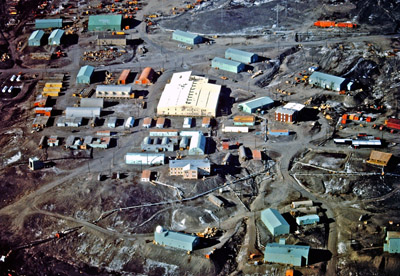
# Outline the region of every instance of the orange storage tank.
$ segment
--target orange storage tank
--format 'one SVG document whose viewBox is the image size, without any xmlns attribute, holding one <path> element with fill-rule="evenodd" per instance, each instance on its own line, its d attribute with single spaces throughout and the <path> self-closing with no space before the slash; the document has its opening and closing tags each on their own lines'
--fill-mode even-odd
<svg viewBox="0 0 400 276">
<path fill-rule="evenodd" d="M 343 114 L 342 117 L 342 119 L 347 120 L 348 116 L 348 114 Z"/>
<path fill-rule="evenodd" d="M 335 26 L 335 22 L 333 21 L 316 21 L 314 24 L 314 26 L 326 28 L 327 27 L 333 27 Z"/>
<path fill-rule="evenodd" d="M 346 119 L 342 119 L 341 122 L 341 124 L 345 125 L 347 121 Z"/>
</svg>

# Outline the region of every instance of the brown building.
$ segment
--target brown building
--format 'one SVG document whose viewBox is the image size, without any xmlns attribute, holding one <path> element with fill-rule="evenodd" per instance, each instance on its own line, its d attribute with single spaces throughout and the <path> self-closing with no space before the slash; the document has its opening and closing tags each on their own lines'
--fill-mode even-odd
<svg viewBox="0 0 400 276">
<path fill-rule="evenodd" d="M 385 167 L 386 166 L 387 166 L 392 156 L 392 154 L 379 151 L 372 150 L 369 159 L 367 160 L 367 164 L 368 163 Z"/>
<path fill-rule="evenodd" d="M 197 179 L 199 176 L 210 175 L 211 169 L 210 161 L 207 159 L 194 159 L 192 160 L 170 160 L 169 165 L 169 174 L 172 176 L 183 176 L 183 179 Z"/>
</svg>

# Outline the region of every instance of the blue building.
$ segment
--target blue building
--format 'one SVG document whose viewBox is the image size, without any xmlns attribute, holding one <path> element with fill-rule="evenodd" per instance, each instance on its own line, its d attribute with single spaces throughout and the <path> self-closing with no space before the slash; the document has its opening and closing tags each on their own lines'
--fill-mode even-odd
<svg viewBox="0 0 400 276">
<path fill-rule="evenodd" d="M 400 253 L 400 232 L 392 231 L 388 231 L 387 233 L 386 240 L 385 238 L 386 243 L 384 243 L 384 247 L 383 251 L 385 252 L 394 253 Z"/>
<path fill-rule="evenodd" d="M 167 230 L 160 226 L 157 226 L 156 230 L 154 233 L 154 240 L 156 244 L 158 244 L 188 251 L 193 251 L 199 243 L 199 237 L 192 235 L 176 232 Z"/>
<path fill-rule="evenodd" d="M 336 91 L 340 91 L 342 90 L 349 91 L 353 89 L 353 82 L 352 82 L 348 79 L 328 74 L 320 72 L 313 72 L 309 78 L 309 82 L 310 84 L 318 86 L 322 88 Z"/>
<path fill-rule="evenodd" d="M 193 44 L 198 44 L 203 42 L 203 37 L 200 36 L 192 33 L 186 32 L 179 30 L 175 30 L 172 35 L 172 39 L 178 41 L 188 44 L 195 45 Z"/>
<path fill-rule="evenodd" d="M 28 40 L 28 46 L 41 46 L 44 34 L 44 31 L 40 30 L 35 30 L 30 36 Z"/>
<path fill-rule="evenodd" d="M 231 48 L 228 48 L 225 52 L 225 58 L 228 59 L 234 60 L 242 63 L 249 64 L 257 61 L 258 59 L 258 55 L 254 53 L 244 51 Z"/>
<path fill-rule="evenodd" d="M 250 114 L 255 112 L 259 109 L 261 110 L 272 107 L 274 105 L 274 101 L 270 98 L 268 97 L 261 97 L 259 98 L 247 101 L 238 105 L 239 110 L 242 110 L 243 112 L 250 113 Z"/>
<path fill-rule="evenodd" d="M 244 64 L 239 62 L 227 59 L 216 57 L 212 60 L 212 62 L 211 66 L 216 69 L 218 69 L 234 73 L 238 73 L 244 70 L 245 66 Z"/>
<path fill-rule="evenodd" d="M 308 215 L 296 217 L 296 223 L 301 226 L 302 225 L 306 225 L 315 224 L 319 223 L 320 219 L 318 215 L 314 214 L 310 214 L 312 215 Z"/>
<path fill-rule="evenodd" d="M 35 22 L 35 28 L 38 29 L 59 28 L 62 28 L 63 20 L 61 19 L 36 19 Z"/>
<path fill-rule="evenodd" d="M 91 77 L 94 71 L 94 67 L 92 66 L 87 65 L 82 67 L 81 67 L 77 75 L 76 82 L 76 83 L 80 84 L 78 83 L 90 84 L 91 82 Z"/>
<path fill-rule="evenodd" d="M 58 29 L 56 29 L 52 31 L 48 39 L 48 44 L 51 45 L 61 45 L 62 39 L 64 35 L 64 30 Z"/>
<path fill-rule="evenodd" d="M 261 219 L 271 233 L 275 236 L 279 235 L 288 234 L 290 233 L 290 226 L 287 222 L 279 212 L 279 211 L 275 209 L 269 208 L 270 209 L 263 210 L 261 213 Z"/>
<path fill-rule="evenodd" d="M 308 260 L 309 256 L 310 246 L 294 245 L 288 245 L 280 243 L 270 243 L 266 245 L 264 256 L 264 262 L 287 264 L 295 266 L 303 266 L 308 265 Z"/>
</svg>

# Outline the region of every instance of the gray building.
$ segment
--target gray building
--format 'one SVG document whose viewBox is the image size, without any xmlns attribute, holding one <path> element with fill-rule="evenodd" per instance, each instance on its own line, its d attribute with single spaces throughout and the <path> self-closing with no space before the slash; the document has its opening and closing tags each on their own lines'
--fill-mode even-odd
<svg viewBox="0 0 400 276">
<path fill-rule="evenodd" d="M 244 64 L 239 62 L 227 59 L 224 59 L 219 57 L 215 57 L 212 61 L 212 62 L 211 66 L 216 69 L 218 69 L 234 73 L 238 73 L 244 70 L 245 66 Z"/>
<path fill-rule="evenodd" d="M 261 214 L 261 219 L 262 221 L 271 233 L 271 234 L 275 236 L 285 234 L 289 234 L 290 232 L 290 226 L 287 222 L 279 212 L 278 210 L 270 208 L 267 209 L 262 211 Z"/>
<path fill-rule="evenodd" d="M 201 131 L 181 131 L 179 136 L 186 136 L 191 138 L 190 140 L 190 144 L 189 148 L 188 155 L 205 155 L 206 139 L 205 137 Z"/>
<path fill-rule="evenodd" d="M 174 141 L 171 140 L 167 137 L 160 138 L 156 137 L 151 138 L 146 136 L 141 144 L 141 147 L 142 151 L 152 151 L 156 152 L 163 151 L 170 151 L 170 152 L 174 151 Z"/>
<path fill-rule="evenodd" d="M 258 55 L 254 53 L 244 51 L 231 48 L 228 48 L 225 52 L 225 58 L 240 62 L 245 64 L 249 64 L 257 61 L 258 59 Z"/>
<path fill-rule="evenodd" d="M 175 30 L 172 35 L 172 39 L 178 41 L 189 44 L 194 45 L 194 44 L 198 44 L 203 42 L 203 38 L 201 36 L 191 33 L 178 30 Z"/>
<path fill-rule="evenodd" d="M 56 126 L 59 127 L 77 127 L 81 126 L 82 122 L 82 117 L 79 117 L 67 118 L 63 116 L 57 119 Z"/>
<path fill-rule="evenodd" d="M 156 230 L 154 233 L 154 240 L 156 244 L 158 244 L 184 250 L 187 251 L 193 251 L 199 243 L 199 239 L 200 238 L 195 235 L 191 235 L 167 230 L 160 226 L 157 226 Z"/>
<path fill-rule="evenodd" d="M 40 30 L 35 30 L 30 36 L 28 40 L 28 46 L 41 46 L 42 44 L 43 37 L 44 35 L 44 31 Z"/>
<path fill-rule="evenodd" d="M 340 91 L 342 90 L 349 91 L 353 89 L 353 82 L 352 82 L 348 79 L 320 72 L 313 72 L 309 78 L 309 83 L 313 85 L 318 86 L 322 88 L 336 91 Z"/>
<path fill-rule="evenodd" d="M 256 99 L 255 99 L 244 102 L 245 103 L 238 104 L 238 108 L 244 112 L 249 113 L 253 113 L 257 111 L 259 109 L 261 110 L 272 107 L 274 105 L 274 101 L 271 98 L 267 97 L 261 97 Z"/>
<path fill-rule="evenodd" d="M 101 108 L 99 107 L 67 107 L 65 112 L 66 116 L 66 118 L 88 118 L 99 117 L 101 113 Z"/>
<path fill-rule="evenodd" d="M 96 98 L 132 98 L 135 96 L 132 92 L 132 87 L 129 85 L 98 85 L 96 88 Z"/>
</svg>

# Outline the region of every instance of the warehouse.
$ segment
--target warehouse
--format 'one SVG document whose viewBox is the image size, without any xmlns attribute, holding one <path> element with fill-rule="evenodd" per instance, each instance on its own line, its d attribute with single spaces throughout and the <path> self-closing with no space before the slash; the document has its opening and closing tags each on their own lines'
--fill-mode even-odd
<svg viewBox="0 0 400 276">
<path fill-rule="evenodd" d="M 305 106 L 301 104 L 295 103 L 289 103 L 285 105 L 285 106 L 277 108 L 275 112 L 275 120 L 277 121 L 291 123 L 299 120 L 300 118 L 301 112 Z"/>
<path fill-rule="evenodd" d="M 215 117 L 216 115 L 220 92 L 222 87 L 219 85 L 209 83 L 207 78 L 191 75 L 191 71 L 186 72 L 174 73 L 170 82 L 171 83 L 167 83 L 162 94 L 157 107 L 157 115 L 161 115 L 165 116 L 169 115 L 180 116 L 206 116 Z"/>
<path fill-rule="evenodd" d="M 104 34 L 99 34 L 97 37 L 97 45 L 100 46 L 126 46 L 127 44 L 127 40 L 125 35 L 123 34 L 106 34 L 102 33 Z"/>
<path fill-rule="evenodd" d="M 273 106 L 274 105 L 274 101 L 271 98 L 267 97 L 261 97 L 259 98 L 247 101 L 238 105 L 239 110 L 240 110 L 247 113 L 253 113 L 259 110 L 261 110 L 269 108 Z"/>
<path fill-rule="evenodd" d="M 77 75 L 76 82 L 78 85 L 79 83 L 86 84 L 90 84 L 91 82 L 91 78 L 94 71 L 94 67 L 87 65 L 82 67 L 81 67 Z"/>
<path fill-rule="evenodd" d="M 200 131 L 182 131 L 179 136 L 182 136 L 191 137 L 188 155 L 204 155 L 205 153 L 206 139 L 202 132 Z"/>
<path fill-rule="evenodd" d="M 55 29 L 57 30 L 53 30 L 48 38 L 48 44 L 51 45 L 61 45 L 64 34 L 64 31 L 60 29 Z"/>
<path fill-rule="evenodd" d="M 384 252 L 395 253 L 400 253 L 400 232 L 391 231 L 387 231 L 387 235 L 386 236 L 383 250 Z"/>
<path fill-rule="evenodd" d="M 249 131 L 249 127 L 247 126 L 226 126 L 223 124 L 222 128 L 222 132 L 227 133 L 248 133 Z"/>
<path fill-rule="evenodd" d="M 170 151 L 170 152 L 174 151 L 174 142 L 170 139 L 168 137 L 164 137 L 161 139 L 157 137 L 153 138 L 147 137 L 146 136 L 141 144 L 141 150 L 144 151 L 151 151 L 155 152 L 164 151 Z"/>
<path fill-rule="evenodd" d="M 65 112 L 66 116 L 66 118 L 91 118 L 95 117 L 100 116 L 101 112 L 101 108 L 99 107 L 67 107 Z"/>
<path fill-rule="evenodd" d="M 328 74 L 319 72 L 313 72 L 309 78 L 309 84 L 314 85 L 322 88 L 331 90 L 338 91 L 344 90 L 349 91 L 353 89 L 353 82 L 352 82 L 348 79 L 343 78 Z"/>
<path fill-rule="evenodd" d="M 228 59 L 240 62 L 245 64 L 249 64 L 255 62 L 257 62 L 258 58 L 258 56 L 257 54 L 244 51 L 231 48 L 228 48 L 225 52 L 225 58 Z"/>
<path fill-rule="evenodd" d="M 202 120 L 202 127 L 207 128 L 211 126 L 211 118 L 209 117 L 204 117 Z"/>
<path fill-rule="evenodd" d="M 121 85 L 121 84 L 124 85 L 128 82 L 128 79 L 131 71 L 128 69 L 124 69 L 126 70 L 123 70 L 118 80 L 118 84 Z"/>
<path fill-rule="evenodd" d="M 296 222 L 299 226 L 306 225 L 315 224 L 319 223 L 320 219 L 318 215 L 314 214 L 310 214 L 312 215 L 308 215 L 296 217 Z"/>
<path fill-rule="evenodd" d="M 121 31 L 122 15 L 91 15 L 89 17 L 88 30 L 91 31 Z"/>
<path fill-rule="evenodd" d="M 245 66 L 244 64 L 239 62 L 227 59 L 219 58 L 220 57 L 215 57 L 212 61 L 212 62 L 211 66 L 216 69 L 218 69 L 234 73 L 238 73 L 244 70 Z"/>
<path fill-rule="evenodd" d="M 270 209 L 266 209 L 261 212 L 261 219 L 273 236 L 281 235 L 290 233 L 290 226 L 287 222 L 279 212 L 279 211 L 275 209 L 269 208 Z"/>
<path fill-rule="evenodd" d="M 178 30 L 175 30 L 172 35 L 172 39 L 178 41 L 189 44 L 194 45 L 194 44 L 198 44 L 203 42 L 203 38 L 200 36 L 195 34 L 182 31 Z"/>
<path fill-rule="evenodd" d="M 35 28 L 38 29 L 59 28 L 62 28 L 63 19 L 36 19 L 35 22 Z"/>
<path fill-rule="evenodd" d="M 149 136 L 154 137 L 177 137 L 178 135 L 178 130 L 176 129 L 159 129 L 157 130 L 150 130 L 149 132 Z M 149 117 L 148 117 L 148 118 L 152 119 Z"/>
<path fill-rule="evenodd" d="M 383 166 L 383 167 L 387 166 L 392 156 L 392 154 L 374 150 L 372 151 L 371 151 L 369 159 L 366 162 L 374 165 Z"/>
<path fill-rule="evenodd" d="M 30 36 L 28 40 L 28 46 L 41 46 L 43 41 L 44 31 L 40 30 L 35 30 Z"/>
<path fill-rule="evenodd" d="M 139 165 L 164 165 L 165 155 L 160 153 L 128 153 L 124 156 L 125 162 L 126 164 Z"/>
<path fill-rule="evenodd" d="M 171 231 L 165 229 L 164 230 L 162 226 L 157 226 L 156 230 L 154 233 L 154 240 L 156 244 L 158 244 L 175 248 L 182 249 L 186 251 L 193 251 L 199 243 L 200 241 L 198 236 L 192 235 L 177 232 Z"/>
<path fill-rule="evenodd" d="M 233 119 L 234 125 L 237 126 L 254 126 L 255 124 L 255 117 L 253 116 L 235 116 Z"/>
<path fill-rule="evenodd" d="M 296 266 L 304 266 L 308 265 L 309 254 L 310 250 L 310 246 L 298 245 L 287 245 L 283 243 L 268 243 L 265 248 L 264 260 L 265 262 L 274 263 L 286 264 Z"/>
<path fill-rule="evenodd" d="M 199 159 L 189 160 L 186 159 L 182 160 L 169 160 L 169 176 L 183 176 L 183 179 L 196 179 L 200 176 L 210 175 L 211 169 L 210 161 L 207 159 Z"/>
<path fill-rule="evenodd" d="M 98 107 L 103 108 L 104 106 L 104 99 L 90 98 L 82 98 L 80 101 L 80 107 Z"/>
<path fill-rule="evenodd" d="M 62 116 L 58 118 L 56 123 L 57 127 L 77 127 L 81 126 L 82 122 L 82 117 L 67 118 L 63 116 Z"/>
<path fill-rule="evenodd" d="M 132 87 L 129 85 L 98 85 L 96 88 L 96 94 L 95 92 L 96 98 L 98 98 L 127 99 L 132 98 L 134 97 L 134 93 L 132 93 Z"/>
<path fill-rule="evenodd" d="M 144 68 L 138 79 L 135 82 L 135 84 L 144 85 L 151 85 L 153 82 L 155 75 L 155 74 L 154 70 L 150 67 L 145 67 L 147 68 Z"/>
</svg>

